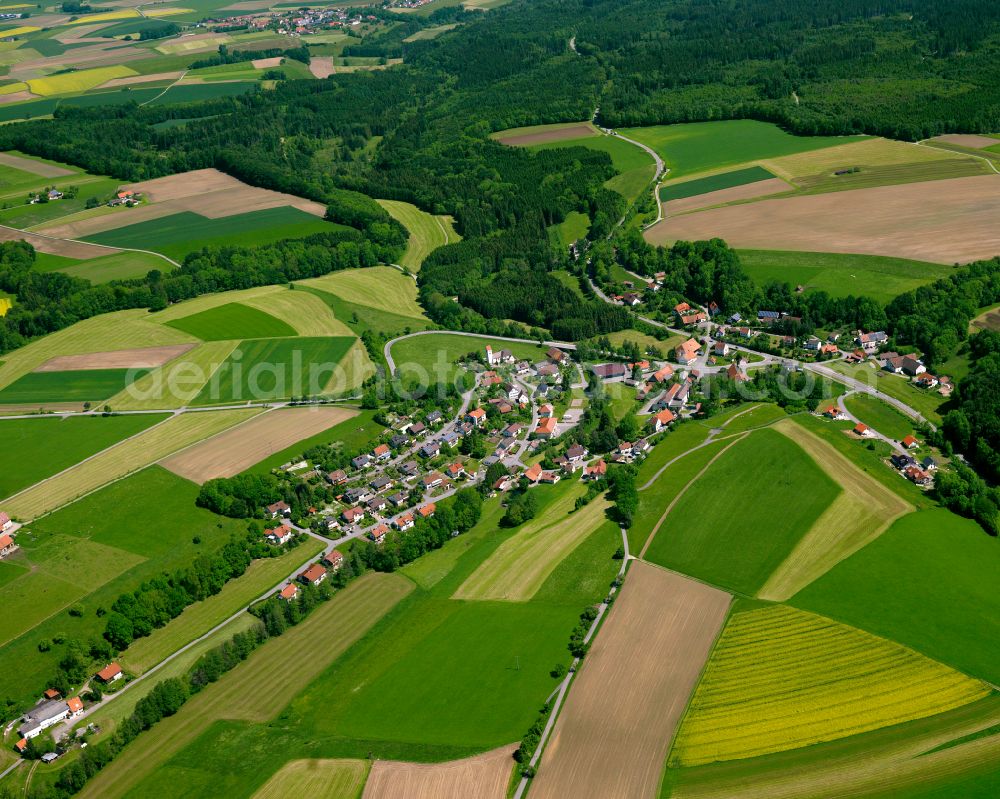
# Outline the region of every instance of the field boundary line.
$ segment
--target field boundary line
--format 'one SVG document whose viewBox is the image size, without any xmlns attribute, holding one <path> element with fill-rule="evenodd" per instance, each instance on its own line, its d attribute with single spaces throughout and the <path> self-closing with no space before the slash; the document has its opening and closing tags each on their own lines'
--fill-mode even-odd
<svg viewBox="0 0 1000 799">
<path fill-rule="evenodd" d="M 681 490 L 669 504 L 651 531 L 638 555 L 638 559 L 643 559 L 653 539 L 661 527 L 667 516 L 678 502 L 686 493 L 693 484 L 699 480 L 718 458 L 739 441 L 747 437 L 750 431 L 734 436 L 732 441 L 712 457 L 709 461 Z M 704 444 L 697 448 L 704 447 Z"/>
<path fill-rule="evenodd" d="M 156 96 L 138 105 L 140 107 L 144 106 L 162 97 L 168 91 L 179 83 L 186 75 L 189 69 L 185 69 L 180 77 L 178 78 L 172 83 L 166 87 Z M 140 14 L 144 17 L 146 16 L 140 11 Z"/>
<path fill-rule="evenodd" d="M 940 150 L 963 155 L 981 160 L 986 161 L 994 173 L 1000 174 L 1000 171 L 992 159 L 985 156 L 969 153 L 962 151 L 953 150 L 949 148 L 928 144 L 926 139 L 915 143 L 915 146 L 921 146 L 936 150 Z"/>
<path fill-rule="evenodd" d="M 161 258 L 179 269 L 182 265 L 165 255 L 161 253 L 149 250 L 116 247 L 75 239 L 62 238 L 5 225 L 0 225 L 0 228 L 9 230 L 29 236 L 39 237 L 47 240 L 61 242 L 67 242 L 115 251 L 108 254 L 114 254 L 124 252 L 133 252 L 149 254 Z"/>
</svg>

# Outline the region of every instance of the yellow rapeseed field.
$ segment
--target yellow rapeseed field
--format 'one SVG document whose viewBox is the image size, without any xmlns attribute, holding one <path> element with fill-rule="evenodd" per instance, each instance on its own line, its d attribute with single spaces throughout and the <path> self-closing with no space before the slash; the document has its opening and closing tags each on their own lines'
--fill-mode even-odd
<svg viewBox="0 0 1000 799">
<path fill-rule="evenodd" d="M 32 26 L 22 26 L 16 28 L 0 31 L 0 38 L 6 38 L 23 35 L 41 30 L 41 28 Z"/>
<path fill-rule="evenodd" d="M 137 74 L 134 70 L 118 65 L 88 69 L 33 79 L 26 82 L 33 93 L 44 96 L 86 91 L 96 87 L 112 79 L 133 76 Z"/>
<path fill-rule="evenodd" d="M 670 758 L 672 765 L 691 766 L 758 756 L 833 740 L 940 713 L 988 696 L 990 687 L 898 644 L 814 614 L 781 605 L 734 614 L 723 632 L 677 736 Z"/>
</svg>

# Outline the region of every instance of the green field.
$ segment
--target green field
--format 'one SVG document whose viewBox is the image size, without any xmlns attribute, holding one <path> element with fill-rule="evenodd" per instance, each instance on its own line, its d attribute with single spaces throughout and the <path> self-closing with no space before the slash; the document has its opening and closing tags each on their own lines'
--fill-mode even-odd
<svg viewBox="0 0 1000 799">
<path fill-rule="evenodd" d="M 242 95 L 257 89 L 259 83 L 247 81 L 248 82 L 189 84 L 173 86 L 160 96 L 148 101 L 151 106 L 185 103 Z M 155 92 L 159 94 L 160 89 Z M 190 57 L 186 60 L 191 61 Z"/>
<path fill-rule="evenodd" d="M 934 424 L 940 424 L 941 420 L 940 408 L 947 400 L 936 391 L 916 388 L 902 376 L 888 373 L 873 367 L 867 363 L 852 365 L 839 360 L 829 364 L 830 368 L 847 376 L 853 377 L 891 397 L 899 400 L 908 405 Z"/>
<path fill-rule="evenodd" d="M 374 421 L 375 410 L 361 410 L 358 415 L 309 438 L 302 440 L 291 446 L 272 455 L 248 469 L 249 474 L 265 474 L 318 445 L 339 442 L 346 452 L 359 452 L 370 448 L 386 428 Z"/>
<path fill-rule="evenodd" d="M 192 212 L 184 212 L 91 235 L 83 240 L 108 246 L 152 250 L 180 261 L 189 253 L 198 251 L 206 247 L 246 247 L 271 243 L 284 239 L 305 237 L 313 234 L 343 230 L 343 226 L 337 225 L 290 206 L 285 206 L 214 219 L 208 218 Z"/>
<path fill-rule="evenodd" d="M 913 422 L 890 405 L 870 395 L 855 393 L 846 398 L 845 403 L 849 411 L 856 417 L 880 433 L 894 440 L 899 441 L 915 432 Z"/>
<path fill-rule="evenodd" d="M 1000 563 L 1000 542 L 985 535 L 976 524 L 940 508 L 906 515 L 876 540 L 793 597 L 792 604 L 893 639 L 964 672 L 996 683 L 1000 681 L 1000 663 L 995 656 L 995 643 L 1000 635 L 1000 597 L 993 588 Z"/>
<path fill-rule="evenodd" d="M 96 369 L 56 372 L 30 372 L 0 390 L 0 404 L 28 404 L 58 402 L 100 402 L 121 391 L 149 370 L 109 369 Z"/>
<path fill-rule="evenodd" d="M 528 149 L 541 150 L 580 146 L 589 149 L 608 153 L 615 169 L 619 174 L 607 181 L 604 185 L 608 188 L 617 191 L 630 201 L 634 201 L 651 182 L 655 171 L 655 166 L 649 155 L 640 148 L 614 136 L 600 135 L 569 140 L 530 145 Z M 539 130 L 545 127 L 540 125 Z"/>
<path fill-rule="evenodd" d="M 77 261 L 70 265 L 61 266 L 58 270 L 73 277 L 83 278 L 95 284 L 107 283 L 113 280 L 126 280 L 143 277 L 153 270 L 167 272 L 175 268 L 171 262 L 152 253 L 136 252 L 123 252 L 84 261 Z"/>
<path fill-rule="evenodd" d="M 555 240 L 555 244 L 563 251 L 567 250 L 571 244 L 586 237 L 590 227 L 590 220 L 587 214 L 574 211 L 567 214 L 565 219 L 560 223 L 550 228 L 550 235 Z"/>
<path fill-rule="evenodd" d="M 162 415 L 147 414 L 106 417 L 14 419 L 0 421 L 0 435 L 8 451 L 17 453 L 17 469 L 9 468 L 0 471 L 0 497 L 6 497 L 28 486 L 53 475 L 106 448 L 145 429 L 166 417 Z"/>
<path fill-rule="evenodd" d="M 704 171 L 848 143 L 865 137 L 799 137 L 786 133 L 773 124 L 748 120 L 695 123 L 623 129 L 622 133 L 651 147 L 659 153 L 671 170 L 670 177 L 675 178 Z"/>
<path fill-rule="evenodd" d="M 295 336 L 297 332 L 286 322 L 254 307 L 235 302 L 219 306 L 197 313 L 166 322 L 169 326 L 187 333 L 204 341 L 216 341 L 255 338 L 290 337 Z"/>
<path fill-rule="evenodd" d="M 545 350 L 533 344 L 501 341 L 483 337 L 462 336 L 445 333 L 434 333 L 402 339 L 393 345 L 391 353 L 397 368 L 403 376 L 425 374 L 430 375 L 432 380 L 454 381 L 459 371 L 455 361 L 473 351 L 483 352 L 486 345 L 490 344 L 494 350 L 509 349 L 516 358 L 538 361 L 545 357 Z"/>
<path fill-rule="evenodd" d="M 697 765 L 759 756 L 834 740 L 933 715 L 985 698 L 990 692 L 990 687 L 895 643 L 813 614 L 778 605 L 734 614 L 723 631 L 678 732 L 670 757 L 670 765 Z"/>
<path fill-rule="evenodd" d="M 347 303 L 425 322 L 426 317 L 417 300 L 418 295 L 416 282 L 398 270 L 387 266 L 377 266 L 369 268 L 338 270 L 322 277 L 300 281 L 295 285 L 303 285 L 334 295 Z"/>
<path fill-rule="evenodd" d="M 678 501 L 648 549 L 646 559 L 689 575 L 751 595 L 761 588 L 840 490 L 799 447 L 778 433 L 763 429 L 732 445 Z"/>
<path fill-rule="evenodd" d="M 708 177 L 677 183 L 670 183 L 663 186 L 660 191 L 661 201 L 677 200 L 770 179 L 776 176 L 759 165 L 748 168 L 719 173 Z"/>
<path fill-rule="evenodd" d="M 825 291 L 833 297 L 868 296 L 886 304 L 896 296 L 951 274 L 954 268 L 938 264 L 882 256 L 784 251 L 740 250 L 738 254 L 744 269 L 757 284 L 762 286 L 772 281 L 804 287 L 806 291 L 815 290 Z"/>
<path fill-rule="evenodd" d="M 332 369 L 343 357 L 354 343 L 355 339 L 346 337 L 302 337 L 291 339 L 267 339 L 245 340 L 220 364 L 194 401 L 195 405 L 222 404 L 251 400 L 258 401 L 321 394 L 332 377 Z"/>
<path fill-rule="evenodd" d="M 411 203 L 388 200 L 378 200 L 379 204 L 407 229 L 409 237 L 406 251 L 400 260 L 400 265 L 416 273 L 427 256 L 438 247 L 461 240 L 461 236 L 455 231 L 450 217 L 441 215 L 433 215 L 421 210 Z"/>
<path fill-rule="evenodd" d="M 16 624 L 22 632 L 0 650 L 0 666 L 7 675 L 6 694 L 19 700 L 35 696 L 41 679 L 53 671 L 66 649 L 57 644 L 47 653 L 38 652 L 37 642 L 61 634 L 83 642 L 103 631 L 106 620 L 96 615 L 97 608 L 108 609 L 120 594 L 134 590 L 141 582 L 186 565 L 200 552 L 213 552 L 233 536 L 245 530 L 245 522 L 221 518 L 194 505 L 199 487 L 165 470 L 154 466 L 111 484 L 33 523 L 18 539 L 23 551 L 17 563 L 42 564 L 36 568 L 39 583 L 47 572 L 53 577 L 29 592 L 18 587 L 18 579 L 0 589 L 0 602 L 13 612 L 3 614 L 8 624 Z M 69 616 L 67 605 L 82 604 L 82 617 Z"/>
</svg>

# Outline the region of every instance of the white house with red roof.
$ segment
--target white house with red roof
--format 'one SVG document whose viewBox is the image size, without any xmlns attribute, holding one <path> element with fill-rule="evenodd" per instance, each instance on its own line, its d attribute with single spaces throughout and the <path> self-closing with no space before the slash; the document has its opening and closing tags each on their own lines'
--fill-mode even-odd
<svg viewBox="0 0 1000 799">
<path fill-rule="evenodd" d="M 2 533 L 0 536 L 0 559 L 4 558 L 16 551 L 18 546 L 14 538 L 9 533 Z"/>
<path fill-rule="evenodd" d="M 98 679 L 106 684 L 116 681 L 122 678 L 123 674 L 121 667 L 115 662 L 113 662 L 97 672 L 96 676 Z"/>
<path fill-rule="evenodd" d="M 325 580 L 327 576 L 327 571 L 322 565 L 315 563 L 298 575 L 298 580 L 304 584 L 310 584 L 317 586 Z"/>
<path fill-rule="evenodd" d="M 368 534 L 369 539 L 376 544 L 381 544 L 384 542 L 385 538 L 389 531 L 389 529 L 385 524 L 381 524 L 371 530 Z"/>
<path fill-rule="evenodd" d="M 8 514 L 4 512 L 0 512 L 0 532 L 7 532 L 13 526 L 13 522 L 10 518 Z"/>
<path fill-rule="evenodd" d="M 292 601 L 297 598 L 299 591 L 299 587 L 294 583 L 289 583 L 278 594 L 279 598 L 286 601 Z"/>
</svg>

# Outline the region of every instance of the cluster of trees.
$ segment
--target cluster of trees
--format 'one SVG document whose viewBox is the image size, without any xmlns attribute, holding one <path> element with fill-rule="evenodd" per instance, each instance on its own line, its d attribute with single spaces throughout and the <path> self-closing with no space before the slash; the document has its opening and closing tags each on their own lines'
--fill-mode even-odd
<svg viewBox="0 0 1000 799">
<path fill-rule="evenodd" d="M 639 505 L 639 498 L 636 483 L 637 470 L 631 465 L 621 465 L 610 468 L 607 478 L 609 486 L 608 498 L 614 502 L 614 514 L 619 524 L 625 527 L 631 527 Z"/>
<path fill-rule="evenodd" d="M 500 519 L 500 526 L 509 528 L 516 527 L 532 519 L 537 513 L 538 505 L 536 493 L 528 489 L 527 480 L 509 493 L 506 502 L 506 508 L 504 516 Z"/>
<path fill-rule="evenodd" d="M 577 658 L 584 658 L 589 650 L 589 643 L 585 643 L 584 639 L 593 622 L 597 618 L 598 612 L 593 606 L 589 606 L 580 614 L 578 622 L 571 633 L 568 648 L 571 654 Z"/>
<path fill-rule="evenodd" d="M 954 461 L 949 470 L 940 470 L 935 474 L 934 493 L 943 506 L 962 516 L 973 519 L 980 524 L 989 535 L 996 537 L 1000 532 L 1000 488 L 990 486 L 973 470 L 959 461 Z"/>
<path fill-rule="evenodd" d="M 145 637 L 179 615 L 188 606 L 218 593 L 228 581 L 245 573 L 253 559 L 278 555 L 283 551 L 265 542 L 257 525 L 252 525 L 243 538 L 234 537 L 215 553 L 198 555 L 190 565 L 171 574 L 161 574 L 143 583 L 134 591 L 118 596 L 106 618 L 104 637 L 115 650 L 125 650 L 135 639 Z"/>
<path fill-rule="evenodd" d="M 307 46 L 286 49 L 274 48 L 263 50 L 237 50 L 229 51 L 228 46 L 224 44 L 219 46 L 217 54 L 194 61 L 188 68 L 192 70 L 228 64 L 240 63 L 260 59 L 282 57 L 292 59 L 306 64 L 310 64 L 310 54 Z"/>
<path fill-rule="evenodd" d="M 152 40 L 171 37 L 178 34 L 181 30 L 180 26 L 175 23 L 165 22 L 164 24 L 141 28 L 138 32 L 140 41 Z"/>
</svg>

